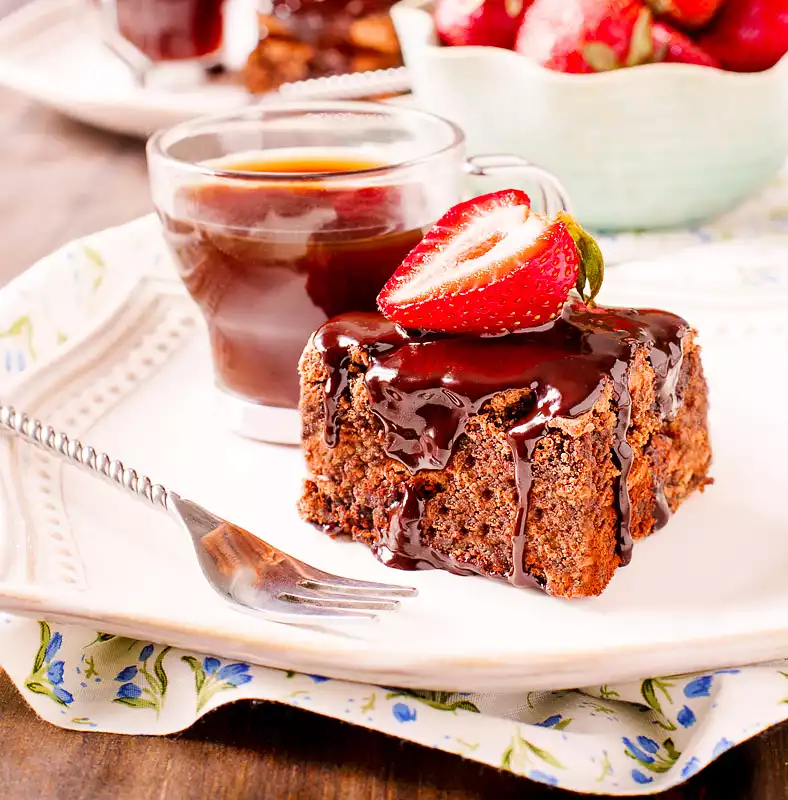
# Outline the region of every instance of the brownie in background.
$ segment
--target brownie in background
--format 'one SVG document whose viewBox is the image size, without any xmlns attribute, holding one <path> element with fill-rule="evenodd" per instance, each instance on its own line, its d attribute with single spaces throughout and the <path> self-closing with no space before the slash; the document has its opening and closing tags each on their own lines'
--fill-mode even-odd
<svg viewBox="0 0 788 800">
<path fill-rule="evenodd" d="M 249 57 L 244 72 L 244 82 L 251 93 L 263 93 L 274 90 L 283 83 L 331 75 L 399 67 L 402 63 L 398 40 L 388 11 L 393 3 L 388 0 L 352 0 L 348 3 L 331 0 L 310 0 L 283 2 L 275 0 L 260 15 L 260 41 Z"/>
</svg>

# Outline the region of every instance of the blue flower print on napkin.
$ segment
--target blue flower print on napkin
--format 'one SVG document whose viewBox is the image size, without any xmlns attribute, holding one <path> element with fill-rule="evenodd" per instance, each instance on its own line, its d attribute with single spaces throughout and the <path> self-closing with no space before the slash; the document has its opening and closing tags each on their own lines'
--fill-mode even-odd
<svg viewBox="0 0 788 800">
<path fill-rule="evenodd" d="M 205 658 L 201 661 L 193 656 L 182 656 L 181 661 L 188 664 L 194 674 L 196 695 L 196 707 L 198 712 L 202 711 L 211 699 L 220 692 L 230 690 L 251 682 L 253 678 L 248 664 L 239 662 L 227 664 L 223 666 L 221 660 L 210 656 Z"/>
<path fill-rule="evenodd" d="M 126 698 L 135 699 L 141 697 L 142 693 L 142 689 L 133 683 L 126 683 L 119 687 L 117 691 L 117 698 Z"/>
<path fill-rule="evenodd" d="M 138 674 L 138 669 L 136 665 L 130 665 L 125 668 L 117 675 L 115 679 L 116 681 L 125 682 L 133 680 Z"/>
<path fill-rule="evenodd" d="M 47 645 L 46 644 L 44 659 L 46 662 L 50 662 L 61 648 L 62 644 L 62 636 L 60 632 L 55 632 L 51 637 Z"/>
<path fill-rule="evenodd" d="M 630 737 L 622 737 L 626 755 L 636 761 L 640 766 L 652 773 L 664 773 L 669 771 L 679 758 L 681 754 L 674 746 L 672 739 L 668 738 L 660 744 L 656 741 L 648 737 L 639 735 L 634 742 Z M 634 780 L 641 782 L 635 775 L 636 772 L 646 777 L 644 773 L 639 770 L 633 770 L 632 775 Z"/>
<path fill-rule="evenodd" d="M 402 723 L 415 721 L 417 717 L 417 712 L 415 708 L 411 707 L 406 704 L 401 702 L 396 702 L 391 709 L 395 719 Z"/>
<path fill-rule="evenodd" d="M 533 770 L 528 773 L 528 777 L 533 780 L 553 786 L 558 786 L 558 780 L 556 777 L 538 770 Z"/>
<path fill-rule="evenodd" d="M 47 671 L 47 677 L 52 686 L 52 691 L 55 699 L 65 705 L 70 705 L 74 699 L 72 693 L 62 687 L 64 679 L 64 661 L 57 661 L 51 663 Z"/>
<path fill-rule="evenodd" d="M 680 710 L 677 715 L 677 721 L 682 727 L 687 728 L 693 725 L 696 721 L 696 717 L 693 711 L 689 707 L 685 705 Z"/>
<path fill-rule="evenodd" d="M 48 697 L 60 705 L 67 706 L 74 702 L 74 695 L 64 687 L 65 673 L 65 662 L 61 660 L 54 660 L 62 647 L 62 636 L 60 632 L 52 633 L 49 625 L 45 622 L 40 622 L 40 644 L 34 659 L 33 667 L 24 685 L 31 692 Z"/>
<path fill-rule="evenodd" d="M 659 749 L 658 743 L 648 737 L 640 736 L 637 739 L 637 744 L 633 743 L 628 737 L 623 737 L 623 742 L 628 753 L 639 761 L 646 764 L 653 764 L 655 760 L 652 754 L 656 753 Z"/>
<path fill-rule="evenodd" d="M 573 718 L 565 718 L 560 714 L 555 714 L 536 724 L 537 727 L 552 728 L 559 730 L 563 730 L 571 724 Z"/>
<path fill-rule="evenodd" d="M 685 779 L 690 777 L 696 773 L 700 769 L 701 765 L 696 757 L 691 757 L 684 766 L 681 771 L 681 777 Z"/>
<path fill-rule="evenodd" d="M 731 741 L 723 737 L 715 746 L 712 752 L 712 756 L 714 759 L 734 746 L 734 742 Z"/>
<path fill-rule="evenodd" d="M 51 662 L 47 671 L 47 677 L 50 682 L 55 685 L 59 685 L 63 683 L 64 677 L 64 661 L 54 661 L 56 662 Z"/>
<path fill-rule="evenodd" d="M 709 696 L 713 678 L 711 675 L 697 677 L 685 685 L 684 689 L 684 693 L 687 698 L 707 697 Z"/>
<path fill-rule="evenodd" d="M 252 681 L 252 676 L 248 674 L 250 668 L 248 664 L 238 663 L 234 663 L 219 668 L 215 673 L 217 681 L 223 681 L 234 688 Z"/>
<path fill-rule="evenodd" d="M 140 651 L 137 663 L 125 666 L 115 677 L 115 681 L 121 684 L 118 688 L 113 702 L 135 709 L 150 709 L 155 710 L 158 717 L 163 707 L 169 683 L 164 666 L 164 660 L 171 647 L 163 647 L 150 669 L 148 663 L 155 651 L 153 644 L 146 644 Z"/>
</svg>

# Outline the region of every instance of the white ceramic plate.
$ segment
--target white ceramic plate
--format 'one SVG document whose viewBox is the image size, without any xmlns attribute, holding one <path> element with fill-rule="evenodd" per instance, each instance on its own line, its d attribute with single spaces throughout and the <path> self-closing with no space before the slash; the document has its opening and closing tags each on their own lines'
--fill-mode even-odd
<svg viewBox="0 0 788 800">
<path fill-rule="evenodd" d="M 248 102 L 248 95 L 241 85 L 207 85 L 187 91 L 170 91 L 139 88 L 133 81 L 130 73 L 101 43 L 86 0 L 35 0 L 0 21 L 0 83 L 83 122 L 128 135 L 146 137 L 157 129 L 201 115 L 231 110 Z M 247 10 L 243 0 L 231 0 L 228 8 L 231 14 L 242 16 Z M 240 66 L 245 54 L 234 49 L 228 54 L 231 62 Z"/>
<path fill-rule="evenodd" d="M 602 598 L 566 602 L 482 578 L 463 578 L 440 572 L 405 573 L 386 569 L 361 545 L 335 541 L 299 521 L 294 508 L 303 471 L 298 449 L 258 444 L 226 434 L 213 411 L 211 372 L 202 322 L 173 275 L 153 217 L 76 243 L 46 259 L 0 295 L 0 361 L 11 373 L 35 357 L 35 367 L 15 376 L 2 393 L 20 408 L 72 433 L 321 568 L 362 578 L 413 583 L 421 595 L 378 623 L 357 630 L 355 638 L 263 622 L 231 609 L 205 585 L 186 537 L 164 516 L 136 504 L 104 485 L 17 440 L 0 440 L 0 463 L 6 515 L 0 534 L 0 607 L 273 666 L 387 685 L 486 691 L 563 688 L 788 656 L 788 519 L 783 452 L 788 425 L 781 403 L 787 392 L 784 353 L 788 345 L 788 281 L 785 243 L 719 245 L 672 257 L 662 272 L 651 264 L 645 283 L 643 266 L 610 270 L 606 301 L 668 306 L 688 316 L 700 329 L 711 392 L 715 485 L 686 503 L 664 531 L 636 545 L 632 564 L 618 572 Z"/>
</svg>

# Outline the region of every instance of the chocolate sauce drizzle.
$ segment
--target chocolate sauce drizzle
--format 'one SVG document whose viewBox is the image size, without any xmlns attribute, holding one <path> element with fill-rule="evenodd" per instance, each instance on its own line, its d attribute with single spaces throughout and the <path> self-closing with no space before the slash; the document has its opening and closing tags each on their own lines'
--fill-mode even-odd
<svg viewBox="0 0 788 800">
<path fill-rule="evenodd" d="M 441 569 L 462 575 L 483 574 L 480 570 L 469 564 L 462 564 L 448 556 L 423 544 L 420 524 L 424 509 L 425 501 L 413 486 L 405 484 L 402 498 L 390 509 L 389 529 L 373 548 L 374 555 L 385 565 L 401 569 Z"/>
<path fill-rule="evenodd" d="M 654 518 L 654 530 L 660 530 L 666 525 L 672 515 L 672 512 L 664 492 L 664 486 L 657 486 L 655 490 L 655 504 L 652 511 Z"/>
<path fill-rule="evenodd" d="M 384 451 L 405 465 L 411 473 L 445 468 L 468 420 L 496 393 L 510 389 L 531 389 L 530 401 L 507 433 L 514 458 L 519 504 L 513 540 L 513 570 L 508 579 L 517 586 L 532 585 L 537 581 L 524 569 L 529 499 L 532 482 L 531 461 L 536 448 L 555 418 L 574 419 L 591 410 L 610 380 L 617 415 L 612 452 L 620 474 L 616 491 L 619 520 L 617 550 L 623 565 L 631 558 L 630 505 L 627 481 L 634 454 L 626 438 L 631 421 L 630 372 L 638 345 L 646 345 L 656 376 L 657 410 L 665 420 L 674 417 L 679 405 L 676 388 L 682 360 L 682 339 L 689 329 L 685 321 L 667 311 L 591 308 L 569 303 L 560 318 L 540 328 L 495 337 L 459 336 L 425 332 L 407 332 L 376 313 L 344 315 L 326 323 L 316 334 L 314 343 L 329 371 L 325 389 L 325 442 L 330 446 L 337 444 L 338 402 L 348 387 L 352 347 L 364 351 L 369 365 L 362 376 L 373 410 L 384 426 Z M 476 572 L 471 565 L 457 563 L 423 543 L 419 525 L 425 502 L 407 485 L 402 500 L 392 511 L 388 533 L 379 543 L 376 554 L 385 563 L 402 568 L 436 567 L 466 574 Z"/>
</svg>

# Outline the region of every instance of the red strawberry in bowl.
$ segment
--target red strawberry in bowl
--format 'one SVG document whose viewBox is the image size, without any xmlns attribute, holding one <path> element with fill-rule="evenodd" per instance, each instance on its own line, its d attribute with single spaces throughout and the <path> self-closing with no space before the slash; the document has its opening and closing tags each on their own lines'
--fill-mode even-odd
<svg viewBox="0 0 788 800">
<path fill-rule="evenodd" d="M 653 45 L 650 32 L 652 20 L 650 10 L 639 0 L 535 0 L 525 17 L 517 36 L 516 50 L 548 68 L 568 73 L 589 73 L 650 62 L 653 56 Z"/>
<path fill-rule="evenodd" d="M 687 37 L 664 23 L 655 23 L 650 9 L 640 0 L 534 0 L 524 18 L 516 39 L 516 50 L 547 68 L 570 73 L 593 73 L 663 61 L 672 61 L 717 66 L 716 61 L 705 53 Z"/>
<path fill-rule="evenodd" d="M 664 17 L 678 27 L 692 30 L 704 27 L 710 22 L 722 4 L 724 0 L 647 0 L 652 9 L 657 16 Z"/>
<path fill-rule="evenodd" d="M 513 49 L 516 34 L 525 8 L 531 0 L 439 0 L 434 13 L 435 22 L 441 44 L 452 46 L 492 46 L 508 49 Z"/>
<path fill-rule="evenodd" d="M 558 316 L 572 288 L 576 286 L 584 300 L 592 303 L 601 285 L 603 270 L 602 256 L 595 242 L 568 214 L 561 213 L 554 220 L 531 209 L 528 194 L 514 189 L 484 195 L 455 206 L 441 218 L 398 268 L 378 296 L 378 306 L 384 315 L 403 327 L 472 334 L 496 334 L 540 326 Z"/>
<path fill-rule="evenodd" d="M 728 70 L 739 72 L 756 72 L 766 70 L 775 65 L 788 50 L 788 2 L 784 0 L 727 0 L 707 32 L 701 36 L 699 43 Z"/>
<path fill-rule="evenodd" d="M 720 63 L 693 40 L 666 24 L 655 22 L 652 26 L 652 39 L 655 49 L 655 60 L 668 63 L 685 63 L 720 68 Z"/>
</svg>

